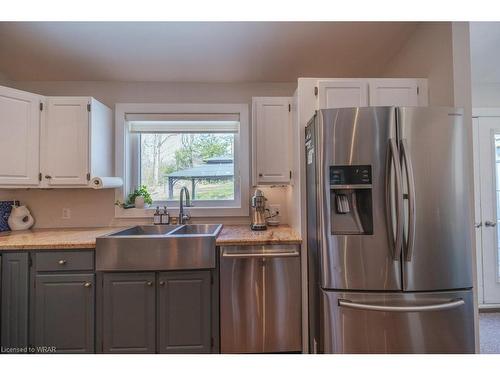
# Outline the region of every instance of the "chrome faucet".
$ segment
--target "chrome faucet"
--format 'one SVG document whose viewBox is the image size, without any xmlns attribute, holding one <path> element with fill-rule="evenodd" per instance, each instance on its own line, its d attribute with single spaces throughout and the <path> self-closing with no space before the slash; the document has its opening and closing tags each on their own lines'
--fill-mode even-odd
<svg viewBox="0 0 500 375">
<path fill-rule="evenodd" d="M 186 224 L 186 222 L 190 220 L 191 216 L 190 217 L 189 213 L 184 213 L 184 207 L 192 207 L 190 199 L 190 195 L 188 190 L 186 187 L 182 187 L 180 191 L 179 215 L 178 223 L 180 224 Z M 184 205 L 183 194 L 184 193 L 185 199 L 185 203 Z"/>
</svg>

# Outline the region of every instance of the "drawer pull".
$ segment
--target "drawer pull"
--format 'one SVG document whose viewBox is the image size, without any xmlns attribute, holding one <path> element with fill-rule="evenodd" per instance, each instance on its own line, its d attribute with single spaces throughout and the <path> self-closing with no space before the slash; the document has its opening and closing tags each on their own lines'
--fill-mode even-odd
<svg viewBox="0 0 500 375">
<path fill-rule="evenodd" d="M 153 282 L 152 281 L 148 281 L 147 284 L 147 286 L 152 286 L 153 284 Z"/>
<path fill-rule="evenodd" d="M 68 261 L 62 259 L 58 261 L 58 264 L 61 265 L 65 265 L 67 262 Z"/>
<path fill-rule="evenodd" d="M 84 285 L 84 287 L 88 288 L 91 287 L 92 284 L 89 282 L 85 282 Z"/>
<path fill-rule="evenodd" d="M 165 281 L 160 281 L 159 284 L 160 286 L 164 286 L 165 285 Z"/>
</svg>

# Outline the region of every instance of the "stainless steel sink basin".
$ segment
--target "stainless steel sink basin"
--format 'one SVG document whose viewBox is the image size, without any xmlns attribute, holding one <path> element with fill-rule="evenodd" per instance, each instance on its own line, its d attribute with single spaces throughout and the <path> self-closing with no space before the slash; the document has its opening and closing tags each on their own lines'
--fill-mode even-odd
<svg viewBox="0 0 500 375">
<path fill-rule="evenodd" d="M 143 236 L 160 235 L 164 235 L 176 229 L 180 228 L 180 226 L 170 225 L 146 225 L 142 226 L 137 226 L 126 229 L 112 234 L 112 236 Z"/>
<path fill-rule="evenodd" d="M 166 225 L 156 225 L 136 226 L 115 232 L 96 239 L 96 271 L 139 271 L 152 270 L 150 271 L 214 268 L 216 263 L 216 239 L 222 228 L 222 224 L 189 224 L 180 226 Z"/>
<path fill-rule="evenodd" d="M 220 231 L 222 227 L 220 224 L 188 224 L 180 226 L 171 232 L 170 231 L 170 235 L 176 235 L 174 236 L 183 235 L 215 235 L 217 236 Z"/>
</svg>

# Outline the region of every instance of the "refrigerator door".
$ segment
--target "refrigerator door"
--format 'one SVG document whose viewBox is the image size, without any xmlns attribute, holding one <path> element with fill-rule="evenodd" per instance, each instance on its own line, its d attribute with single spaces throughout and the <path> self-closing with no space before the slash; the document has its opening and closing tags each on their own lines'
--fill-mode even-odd
<svg viewBox="0 0 500 375">
<path fill-rule="evenodd" d="M 398 234 L 402 232 L 396 224 L 400 209 L 388 210 L 388 204 L 394 200 L 394 188 L 398 186 L 400 170 L 396 144 L 395 109 L 390 107 L 374 107 L 370 108 L 349 108 L 320 110 L 314 134 L 313 149 L 308 149 L 307 163 L 315 162 L 315 170 L 308 168 L 307 194 L 313 193 L 311 187 L 317 186 L 316 203 L 317 234 L 308 233 L 308 238 L 316 236 L 319 251 L 320 283 L 324 289 L 392 290 L 401 290 L 400 253 Z M 338 185 L 335 173 L 353 173 L 358 165 L 363 173 L 371 173 L 371 184 L 359 189 L 359 185 Z M 313 202 L 308 197 L 308 206 Z M 311 178 L 315 179 L 313 184 Z"/>
<path fill-rule="evenodd" d="M 472 289 L 463 291 L 422 293 L 347 293 L 322 291 L 323 321 L 322 350 L 326 353 L 462 353 L 474 353 L 474 330 Z"/>
<path fill-rule="evenodd" d="M 465 128 L 462 121 L 462 111 L 454 108 L 406 108 L 402 107 L 397 109 L 400 151 L 403 174 L 403 187 L 405 195 L 405 237 L 403 243 L 403 269 L 404 291 L 420 291 L 458 289 L 472 287 L 471 239 L 473 224 L 470 196 L 471 183 L 468 178 L 468 162 L 469 152 Z"/>
</svg>

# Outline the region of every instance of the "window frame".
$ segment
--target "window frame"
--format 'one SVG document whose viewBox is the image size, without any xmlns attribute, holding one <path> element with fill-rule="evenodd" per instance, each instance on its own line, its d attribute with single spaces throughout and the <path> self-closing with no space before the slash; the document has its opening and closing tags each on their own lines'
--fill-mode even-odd
<svg viewBox="0 0 500 375">
<path fill-rule="evenodd" d="M 203 200 L 195 201 L 195 206 L 188 209 L 192 217 L 249 216 L 250 155 L 249 134 L 249 111 L 248 104 L 216 104 L 130 103 L 116 103 L 115 108 L 115 164 L 116 176 L 122 177 L 124 182 L 123 187 L 115 190 L 115 200 L 124 201 L 132 188 L 139 183 L 140 159 L 140 152 L 139 137 L 135 134 L 131 134 L 128 130 L 126 118 L 126 114 L 166 114 L 171 113 L 204 114 L 217 113 L 239 114 L 240 122 L 239 132 L 235 133 L 234 146 L 235 159 L 234 166 L 235 200 Z M 143 209 L 124 209 L 115 205 L 115 218 L 151 217 L 156 207 L 150 207 Z M 170 213 L 174 215 L 178 214 L 178 201 L 157 202 L 162 206 L 166 203 Z"/>
</svg>

